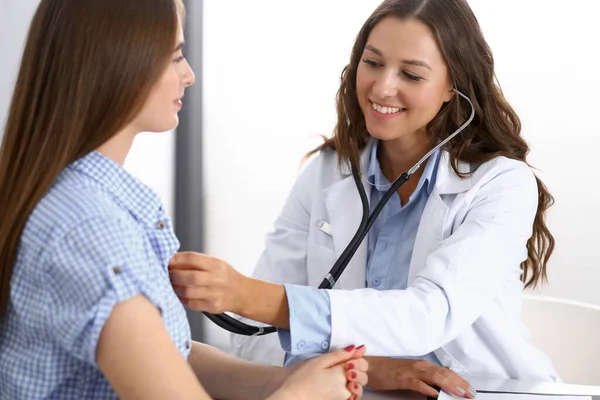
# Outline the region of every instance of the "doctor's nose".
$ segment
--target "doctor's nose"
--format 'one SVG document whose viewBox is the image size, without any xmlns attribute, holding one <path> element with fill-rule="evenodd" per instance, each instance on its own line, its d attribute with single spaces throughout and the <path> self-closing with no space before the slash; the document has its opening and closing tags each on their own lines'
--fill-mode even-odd
<svg viewBox="0 0 600 400">
<path fill-rule="evenodd" d="M 392 70 L 385 70 L 378 76 L 372 88 L 373 92 L 378 98 L 382 98 L 393 97 L 397 95 L 399 87 L 399 81 L 398 76 L 396 72 Z"/>
</svg>

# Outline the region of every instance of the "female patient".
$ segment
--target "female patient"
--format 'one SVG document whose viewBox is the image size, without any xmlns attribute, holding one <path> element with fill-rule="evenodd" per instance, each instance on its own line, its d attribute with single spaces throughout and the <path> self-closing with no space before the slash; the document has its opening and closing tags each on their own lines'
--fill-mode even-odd
<svg viewBox="0 0 600 400">
<path fill-rule="evenodd" d="M 210 347 L 191 341 L 185 311 L 170 286 L 166 264 L 178 248 L 178 241 L 156 195 L 122 168 L 135 136 L 142 131 L 163 132 L 176 127 L 184 89 L 195 81 L 193 73 L 182 54 L 184 10 L 180 0 L 42 0 L 31 26 L 12 103 L 0 155 L 0 399 L 205 399 L 209 398 L 344 399 L 360 396 L 366 380 L 366 361 L 360 357 L 365 350 L 352 347 L 331 353 L 293 369 L 260 366 L 234 359 Z"/>
</svg>

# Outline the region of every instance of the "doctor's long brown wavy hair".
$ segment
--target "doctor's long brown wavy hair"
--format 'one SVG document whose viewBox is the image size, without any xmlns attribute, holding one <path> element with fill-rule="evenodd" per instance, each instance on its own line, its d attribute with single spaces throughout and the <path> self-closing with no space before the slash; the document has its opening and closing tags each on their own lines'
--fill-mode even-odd
<svg viewBox="0 0 600 400">
<path fill-rule="evenodd" d="M 184 21 L 184 8 L 180 0 L 42 0 L 32 20 L 8 116 L 0 154 L 0 324 L 9 304 L 11 280 L 21 234 L 32 210 L 50 188 L 61 170 L 70 163 L 93 151 L 125 127 L 140 111 L 152 89 L 171 60 L 175 45 L 178 21 Z"/>
<path fill-rule="evenodd" d="M 349 64 L 345 70 L 336 100 L 338 117 L 333 136 L 307 155 L 313 154 L 326 148 L 332 148 L 337 152 L 341 162 L 348 160 L 359 166 L 359 152 L 366 146 L 370 136 L 356 95 L 356 81 L 357 69 L 369 35 L 374 26 L 385 17 L 392 16 L 403 20 L 414 19 L 428 26 L 435 38 L 448 66 L 455 87 L 470 98 L 475 109 L 475 118 L 464 131 L 446 145 L 454 171 L 458 174 L 458 161 L 478 164 L 498 156 L 502 156 L 526 162 L 529 147 L 520 135 L 522 127 L 518 116 L 506 100 L 495 80 L 493 55 L 484 38 L 476 18 L 465 0 L 385 0 L 373 13 L 363 25 L 353 47 Z M 556 243 L 545 222 L 545 212 L 552 205 L 554 200 L 541 180 L 536 177 L 538 192 L 538 207 L 533 226 L 533 234 L 527 243 L 528 257 L 521 265 L 523 271 L 522 280 L 526 287 L 534 287 L 547 280 L 546 266 Z M 469 107 L 459 107 L 460 96 L 453 96 L 452 100 L 443 106 L 439 113 L 427 126 L 427 131 L 434 142 L 439 142 L 453 132 L 468 118 L 471 111 Z"/>
</svg>

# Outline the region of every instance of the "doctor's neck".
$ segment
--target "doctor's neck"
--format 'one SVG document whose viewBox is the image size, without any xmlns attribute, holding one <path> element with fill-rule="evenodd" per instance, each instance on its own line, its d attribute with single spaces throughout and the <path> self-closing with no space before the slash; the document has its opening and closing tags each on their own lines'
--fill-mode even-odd
<svg viewBox="0 0 600 400">
<path fill-rule="evenodd" d="M 394 178 L 407 171 L 415 164 L 429 151 L 435 146 L 429 139 L 425 132 L 419 132 L 419 133 L 388 140 L 380 140 L 377 156 L 383 173 L 389 179 L 388 174 Z"/>
</svg>

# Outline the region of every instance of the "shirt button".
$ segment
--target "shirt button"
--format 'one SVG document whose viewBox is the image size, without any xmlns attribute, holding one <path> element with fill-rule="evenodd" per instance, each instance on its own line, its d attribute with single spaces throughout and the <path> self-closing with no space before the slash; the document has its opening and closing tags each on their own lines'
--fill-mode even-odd
<svg viewBox="0 0 600 400">
<path fill-rule="evenodd" d="M 372 282 L 374 286 L 379 286 L 381 282 L 380 279 L 376 278 L 375 277 Z"/>
<path fill-rule="evenodd" d="M 118 274 L 122 273 L 121 272 L 121 271 L 120 267 L 115 266 L 114 268 L 113 266 L 113 273 Z"/>
<path fill-rule="evenodd" d="M 160 221 L 159 221 L 156 226 L 157 226 L 157 228 L 162 230 L 162 228 L 163 230 L 165 226 L 164 222 Z"/>
<path fill-rule="evenodd" d="M 303 340 L 302 340 L 298 342 L 297 347 L 300 351 L 301 350 L 306 346 L 306 342 Z"/>
<path fill-rule="evenodd" d="M 321 344 L 322 351 L 323 350 L 328 350 L 329 346 L 329 345 L 328 341 L 323 341 Z"/>
<path fill-rule="evenodd" d="M 188 340 L 186 340 L 185 344 L 185 348 L 188 349 L 190 348 L 190 341 Z"/>
</svg>

